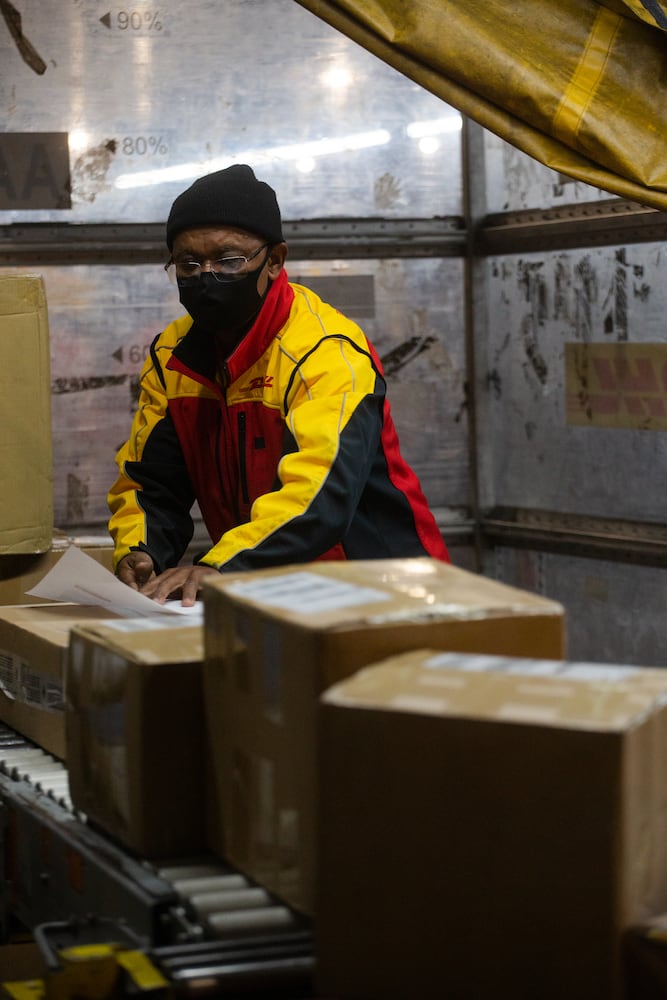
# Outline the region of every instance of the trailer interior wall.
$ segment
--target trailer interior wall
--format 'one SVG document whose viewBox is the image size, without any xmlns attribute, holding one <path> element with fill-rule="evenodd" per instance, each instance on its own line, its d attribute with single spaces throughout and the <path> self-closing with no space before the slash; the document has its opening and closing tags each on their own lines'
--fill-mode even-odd
<svg viewBox="0 0 667 1000">
<path fill-rule="evenodd" d="M 290 250 L 287 270 L 356 319 L 376 344 L 389 376 L 390 398 L 405 453 L 418 472 L 457 563 L 554 596 L 567 606 L 571 657 L 664 665 L 660 602 L 664 587 L 666 526 L 660 486 L 665 467 L 665 429 L 656 417 L 607 425 L 576 423 L 568 399 L 567 345 L 621 346 L 623 363 L 639 363 L 632 350 L 648 349 L 655 365 L 665 344 L 662 239 L 635 210 L 606 193 L 556 173 L 467 121 L 457 112 L 291 0 L 138 0 L 123 8 L 85 0 L 59 5 L 58 16 L 38 0 L 21 0 L 23 46 L 0 20 L 0 102 L 6 129 L 0 137 L 0 267 L 44 274 L 50 318 L 56 524 L 67 532 L 105 530 L 107 489 L 115 474 L 114 455 L 129 429 L 142 364 L 154 335 L 182 310 L 164 272 L 163 225 L 173 198 L 197 175 L 238 160 L 249 162 L 279 193 Z M 71 187 L 68 205 L 58 204 L 61 137 L 66 136 Z M 615 211 L 620 220 L 614 242 L 601 230 Z"/>
<path fill-rule="evenodd" d="M 476 272 L 486 322 L 477 334 L 477 442 L 480 525 L 485 539 L 483 571 L 562 601 L 568 612 L 569 655 L 579 658 L 665 666 L 667 573 L 665 555 L 667 528 L 662 484 L 667 466 L 667 361 L 664 222 L 658 213 L 643 235 L 636 224 L 647 217 L 600 191 L 557 174 L 486 132 L 482 143 L 485 166 L 476 165 L 484 199 L 485 255 L 477 259 Z M 620 217 L 605 230 L 600 220 L 613 221 L 614 209 Z M 488 253 L 493 244 L 503 252 Z"/>
</svg>

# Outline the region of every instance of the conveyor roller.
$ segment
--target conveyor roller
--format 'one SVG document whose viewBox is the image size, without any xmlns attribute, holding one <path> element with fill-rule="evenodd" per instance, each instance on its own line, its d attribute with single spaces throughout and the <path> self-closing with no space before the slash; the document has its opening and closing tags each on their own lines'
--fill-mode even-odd
<svg viewBox="0 0 667 1000">
<path fill-rule="evenodd" d="M 170 982 L 177 983 L 185 995 L 196 987 L 199 998 L 204 979 L 215 992 L 224 982 L 226 989 L 269 996 L 288 988 L 290 997 L 309 996 L 313 967 L 312 934 L 307 920 L 217 857 L 176 860 L 161 865 L 133 856 L 88 823 L 85 816 L 73 808 L 69 793 L 66 765 L 8 728 L 0 725 L 0 801 L 8 863 L 3 900 L 5 928 L 12 919 L 32 930 L 54 922 L 107 920 L 127 927 Z"/>
</svg>

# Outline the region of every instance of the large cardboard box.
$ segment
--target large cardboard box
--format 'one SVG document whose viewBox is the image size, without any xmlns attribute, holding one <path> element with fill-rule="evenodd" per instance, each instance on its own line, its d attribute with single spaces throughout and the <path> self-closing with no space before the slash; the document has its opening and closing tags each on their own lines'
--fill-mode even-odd
<svg viewBox="0 0 667 1000">
<path fill-rule="evenodd" d="M 212 848 L 296 908 L 312 914 L 314 897 L 316 762 L 315 758 L 317 701 L 322 690 L 367 664 L 395 652 L 429 644 L 439 648 L 563 657 L 563 608 L 558 604 L 430 558 L 349 562 L 322 562 L 207 580 L 204 592 L 205 620 L 205 684 L 220 812 L 221 841 Z"/>
<path fill-rule="evenodd" d="M 667 904 L 667 672 L 600 664 L 560 663 L 415 651 L 385 660 L 330 688 L 321 699 L 319 870 L 316 930 L 318 995 L 371 1000 L 425 996 L 510 998 L 514 1000 L 613 1000 L 622 996 L 621 940 L 624 930 Z"/>
<path fill-rule="evenodd" d="M 164 858 L 200 852 L 205 846 L 206 771 L 205 766 L 205 721 L 202 694 L 203 625 L 185 623 L 180 616 L 161 615 L 159 621 L 133 619 L 82 626 L 72 631 L 67 672 L 66 723 L 70 796 L 74 805 L 85 813 L 88 820 L 139 855 L 152 858 Z"/>
<path fill-rule="evenodd" d="M 53 478 L 49 338 L 46 298 L 42 276 L 35 274 L 0 274 L 0 456 L 0 469 L 4 470 L 0 495 L 0 553 L 29 553 L 46 551 L 51 543 L 53 527 Z"/>
<path fill-rule="evenodd" d="M 0 605 L 39 604 L 54 603 L 26 593 L 31 589 L 53 568 L 70 546 L 74 545 L 109 570 L 113 572 L 113 548 L 111 536 L 101 536 L 73 537 L 55 530 L 50 548 L 46 552 L 30 554 L 0 554 Z"/>
<path fill-rule="evenodd" d="M 70 631 L 77 624 L 116 617 L 103 607 L 59 604 L 28 605 L 0 607 L 0 720 L 60 759 L 65 759 L 64 679 Z"/>
</svg>

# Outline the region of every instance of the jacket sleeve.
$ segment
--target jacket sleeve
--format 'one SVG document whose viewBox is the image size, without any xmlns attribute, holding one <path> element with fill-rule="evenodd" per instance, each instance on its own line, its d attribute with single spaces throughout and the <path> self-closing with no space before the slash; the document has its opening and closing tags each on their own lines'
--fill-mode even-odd
<svg viewBox="0 0 667 1000">
<path fill-rule="evenodd" d="M 158 573 L 169 567 L 177 565 L 192 538 L 193 523 L 190 511 L 194 502 L 194 496 L 183 455 L 169 412 L 159 364 L 153 351 L 145 364 L 141 375 L 139 403 L 134 417 L 129 438 L 116 457 L 119 474 L 108 495 L 108 502 L 111 512 L 109 527 L 114 543 L 114 567 L 132 550 L 142 550 L 151 555 Z"/>
<path fill-rule="evenodd" d="M 365 340 L 341 335 L 325 336 L 299 360 L 283 358 L 281 384 L 283 395 L 281 402 L 286 424 L 286 445 L 279 465 L 276 489 L 259 497 L 253 505 L 250 521 L 229 530 L 199 561 L 223 571 L 236 571 L 317 559 L 343 540 L 354 515 L 378 449 L 382 430 L 385 382 L 374 364 Z"/>
</svg>

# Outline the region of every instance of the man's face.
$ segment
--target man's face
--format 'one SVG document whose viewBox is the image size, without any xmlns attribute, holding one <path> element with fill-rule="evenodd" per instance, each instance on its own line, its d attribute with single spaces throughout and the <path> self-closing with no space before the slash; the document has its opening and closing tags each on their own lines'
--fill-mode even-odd
<svg viewBox="0 0 667 1000">
<path fill-rule="evenodd" d="M 260 297 L 265 293 L 269 281 L 275 279 L 282 268 L 286 254 L 286 247 L 284 243 L 278 244 L 267 253 L 266 241 L 261 237 L 238 228 L 215 225 L 192 228 L 178 234 L 174 239 L 172 251 L 172 259 L 177 265 L 189 262 L 198 263 L 204 272 L 215 266 L 215 262 L 227 257 L 239 257 L 250 258 L 257 253 L 255 258 L 242 265 L 242 269 L 238 273 L 239 278 L 250 272 L 257 272 L 257 290 Z"/>
</svg>

